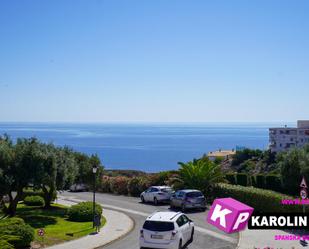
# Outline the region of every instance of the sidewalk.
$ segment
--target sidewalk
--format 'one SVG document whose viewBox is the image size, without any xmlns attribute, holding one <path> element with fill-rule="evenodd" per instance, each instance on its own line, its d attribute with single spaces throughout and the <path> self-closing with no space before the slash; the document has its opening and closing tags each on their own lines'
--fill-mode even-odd
<svg viewBox="0 0 309 249">
<path fill-rule="evenodd" d="M 275 236 L 278 235 L 290 235 L 290 234 L 281 230 L 251 230 L 247 229 L 239 233 L 239 242 L 237 248 L 238 249 L 253 249 L 255 248 L 260 249 L 264 249 L 268 248 L 273 249 L 300 249 L 309 248 L 309 245 L 308 247 L 304 247 L 300 245 L 299 240 L 275 240 Z"/>
<path fill-rule="evenodd" d="M 47 249 L 78 249 L 76 248 L 85 249 L 93 249 L 110 243 L 116 240 L 130 232 L 134 228 L 134 223 L 131 218 L 124 214 L 113 210 L 103 209 L 103 214 L 107 221 L 105 225 L 98 234 L 92 235 L 88 235 L 84 237 L 74 240 L 57 245 L 52 246 Z M 76 202 L 72 202 L 68 200 L 61 197 L 61 196 L 57 199 L 57 203 L 64 205 L 69 206 L 76 204 Z"/>
</svg>

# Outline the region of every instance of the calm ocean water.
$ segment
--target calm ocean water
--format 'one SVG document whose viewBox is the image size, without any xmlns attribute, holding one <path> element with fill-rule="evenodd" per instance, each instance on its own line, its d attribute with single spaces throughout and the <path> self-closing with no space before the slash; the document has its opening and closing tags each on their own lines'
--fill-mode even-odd
<svg viewBox="0 0 309 249">
<path fill-rule="evenodd" d="M 7 133 L 14 139 L 18 137 L 30 137 L 34 136 L 45 142 L 52 142 L 57 145 L 67 145 L 75 149 L 89 154 L 94 153 L 98 154 L 106 168 L 111 169 L 133 169 L 153 172 L 178 168 L 177 162 L 185 162 L 197 158 L 210 151 L 220 149 L 231 149 L 237 146 L 241 146 L 264 149 L 268 147 L 268 128 L 275 126 L 282 126 L 282 124 L 266 123 L 217 123 L 195 124 L 63 124 L 41 123 L 0 123 L 0 134 Z"/>
</svg>

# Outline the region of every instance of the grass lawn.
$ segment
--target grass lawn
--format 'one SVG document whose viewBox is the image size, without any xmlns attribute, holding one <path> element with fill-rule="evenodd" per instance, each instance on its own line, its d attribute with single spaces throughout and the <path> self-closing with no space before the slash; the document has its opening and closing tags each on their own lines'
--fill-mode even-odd
<svg viewBox="0 0 309 249">
<path fill-rule="evenodd" d="M 43 248 L 44 246 L 48 246 L 79 238 L 95 231 L 92 227 L 92 222 L 74 222 L 67 220 L 66 213 L 67 207 L 60 205 L 56 204 L 52 205 L 52 208 L 46 210 L 39 207 L 30 207 L 23 204 L 19 204 L 17 210 L 17 217 L 23 218 L 27 224 L 31 225 L 35 230 L 35 238 L 33 244 L 33 248 Z M 45 233 L 44 239 L 38 236 L 37 232 L 40 228 L 44 229 Z M 102 219 L 102 227 L 106 221 L 104 217 Z"/>
</svg>

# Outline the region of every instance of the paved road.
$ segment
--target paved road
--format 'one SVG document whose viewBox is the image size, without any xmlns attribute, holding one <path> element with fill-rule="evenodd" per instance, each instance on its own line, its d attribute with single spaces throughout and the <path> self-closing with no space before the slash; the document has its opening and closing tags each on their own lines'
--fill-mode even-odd
<svg viewBox="0 0 309 249">
<path fill-rule="evenodd" d="M 142 204 L 138 198 L 121 196 L 106 194 L 96 194 L 96 201 L 107 208 L 122 211 L 131 217 L 135 223 L 135 227 L 133 231 L 129 233 L 126 237 L 102 248 L 103 249 L 139 249 L 138 241 L 139 231 L 143 224 L 146 216 L 147 216 L 155 211 L 162 211 L 169 210 L 169 205 L 164 205 L 154 206 L 150 204 Z M 193 243 L 189 245 L 187 249 L 232 249 L 236 248 L 238 240 L 238 234 L 228 235 L 218 230 L 205 222 L 207 212 L 187 212 L 188 217 L 194 221 L 196 228 L 195 237 Z M 66 192 L 61 194 L 65 196 L 83 200 L 92 200 L 92 193 L 82 192 L 84 193 L 76 193 Z"/>
</svg>

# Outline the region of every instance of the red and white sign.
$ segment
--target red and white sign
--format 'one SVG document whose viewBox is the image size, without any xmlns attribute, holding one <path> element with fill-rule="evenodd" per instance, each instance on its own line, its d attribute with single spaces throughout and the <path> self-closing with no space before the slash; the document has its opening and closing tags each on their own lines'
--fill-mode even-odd
<svg viewBox="0 0 309 249">
<path fill-rule="evenodd" d="M 300 196 L 303 200 L 307 199 L 308 193 L 306 189 L 304 187 L 300 192 Z"/>
<path fill-rule="evenodd" d="M 305 178 L 303 176 L 300 186 L 302 188 L 308 188 L 307 185 Z"/>
<path fill-rule="evenodd" d="M 39 229 L 37 232 L 38 236 L 43 237 L 45 235 L 45 231 L 43 229 Z"/>
</svg>

